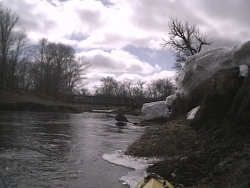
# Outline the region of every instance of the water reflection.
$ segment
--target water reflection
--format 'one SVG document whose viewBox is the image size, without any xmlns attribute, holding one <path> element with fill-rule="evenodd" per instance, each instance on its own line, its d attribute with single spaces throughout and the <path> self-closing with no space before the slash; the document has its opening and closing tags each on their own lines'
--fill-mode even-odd
<svg viewBox="0 0 250 188">
<path fill-rule="evenodd" d="M 109 187 L 124 187 L 118 179 L 127 173 L 128 169 L 108 163 L 102 159 L 102 154 L 112 152 L 119 149 L 124 149 L 144 132 L 139 129 L 132 129 L 129 127 L 118 127 L 114 125 L 114 120 L 108 118 L 103 114 L 88 113 L 78 114 L 42 113 L 17 113 L 1 112 L 0 117 L 0 187 L 82 187 Z"/>
</svg>

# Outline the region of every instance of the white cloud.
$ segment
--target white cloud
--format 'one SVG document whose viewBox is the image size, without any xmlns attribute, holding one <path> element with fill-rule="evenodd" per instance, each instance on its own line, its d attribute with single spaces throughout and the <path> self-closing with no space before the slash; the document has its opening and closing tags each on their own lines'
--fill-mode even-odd
<svg viewBox="0 0 250 188">
<path fill-rule="evenodd" d="M 175 83 L 175 79 L 177 75 L 178 74 L 174 71 L 170 71 L 165 70 L 158 72 L 151 75 L 149 75 L 145 77 L 144 76 L 144 80 L 148 83 L 152 83 L 150 82 L 160 79 L 170 79 L 174 85 Z"/>
<path fill-rule="evenodd" d="M 95 72 L 90 72 L 85 75 L 88 78 L 82 82 L 84 83 L 82 84 L 87 84 L 83 87 L 87 88 L 92 94 L 94 91 L 94 87 L 96 86 L 100 86 L 101 82 L 100 81 L 101 78 L 110 77 L 112 77 L 116 79 L 116 75 L 114 74 L 105 73 Z"/>
<path fill-rule="evenodd" d="M 105 73 L 95 72 L 87 73 L 86 77 L 89 78 L 83 82 L 87 83 L 88 84 L 84 87 L 88 88 L 89 91 L 93 92 L 94 90 L 94 86 L 100 86 L 101 82 L 100 81 L 101 78 L 108 77 L 112 77 L 116 80 L 119 81 L 123 82 L 121 81 L 132 82 L 130 83 L 135 84 L 139 81 L 141 81 L 145 82 L 146 85 L 151 83 L 151 82 L 156 80 L 159 79 L 170 79 L 175 85 L 176 72 L 172 71 L 168 71 L 164 70 L 164 71 L 159 72 L 152 75 L 143 75 L 128 73 L 126 73 L 119 75 L 114 74 L 110 73 Z"/>
<path fill-rule="evenodd" d="M 124 74 L 123 74 L 117 77 L 118 82 L 119 81 L 123 81 L 130 82 L 134 84 L 138 82 L 139 81 L 143 81 L 144 79 L 144 77 L 140 75 L 136 74 L 126 73 Z"/>
<path fill-rule="evenodd" d="M 91 63 L 90 71 L 92 72 L 96 72 L 123 73 L 128 73 L 147 74 L 154 73 L 160 69 L 160 68 L 157 64 L 155 67 L 146 62 L 141 61 L 135 56 L 126 51 L 122 50 L 112 50 L 108 52 L 101 50 L 92 50 L 87 52 L 83 52 L 79 54 L 85 56 L 87 60 Z"/>
</svg>

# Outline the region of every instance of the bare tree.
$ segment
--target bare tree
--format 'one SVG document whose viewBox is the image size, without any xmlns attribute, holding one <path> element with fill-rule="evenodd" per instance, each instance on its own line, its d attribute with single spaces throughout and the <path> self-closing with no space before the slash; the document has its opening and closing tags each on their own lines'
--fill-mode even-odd
<svg viewBox="0 0 250 188">
<path fill-rule="evenodd" d="M 63 72 L 67 66 L 67 63 L 73 61 L 75 57 L 75 50 L 71 46 L 63 44 L 64 43 L 59 43 L 55 45 L 53 56 L 54 62 L 54 100 L 58 100 L 59 95 L 61 87 Z"/>
<path fill-rule="evenodd" d="M 27 39 L 27 35 L 26 30 L 22 29 L 20 30 L 14 34 L 14 43 L 9 53 L 8 73 L 8 75 L 7 82 L 10 84 L 7 84 L 7 87 L 9 87 L 13 90 L 15 88 L 17 88 L 19 80 L 18 81 L 19 76 L 17 71 L 19 66 L 26 60 L 26 55 L 28 54 L 25 54 L 28 46 L 27 44 L 28 40 Z"/>
<path fill-rule="evenodd" d="M 90 96 L 91 95 L 90 91 L 86 88 L 81 88 L 80 90 L 80 94 L 86 96 Z"/>
<path fill-rule="evenodd" d="M 186 60 L 187 57 L 195 54 L 200 52 L 205 45 L 211 45 L 213 41 L 213 39 L 208 39 L 208 36 L 200 31 L 196 26 L 196 24 L 192 25 L 189 25 L 188 22 L 184 22 L 178 21 L 176 17 L 172 16 L 169 16 L 170 20 L 168 24 L 169 31 L 167 35 L 168 35 L 169 39 L 166 39 L 162 38 L 163 43 L 160 45 L 164 48 L 169 45 L 175 57 L 176 61 L 176 62 L 173 68 L 177 70 L 178 71 L 181 69 L 182 65 Z"/>
<path fill-rule="evenodd" d="M 66 87 L 64 92 L 68 93 L 66 94 L 70 94 L 74 93 L 74 89 L 80 88 L 78 90 L 84 91 L 83 84 L 81 84 L 81 81 L 86 78 L 84 76 L 87 70 L 90 66 L 90 63 L 86 61 L 86 58 L 82 56 L 78 57 L 76 57 L 73 59 L 68 61 L 65 67 L 62 78 L 63 78 L 63 82 L 65 82 L 64 86 Z"/>
<path fill-rule="evenodd" d="M 53 88 L 52 84 L 53 70 L 54 69 L 53 66 L 54 53 L 56 46 L 54 43 L 50 43 L 47 38 L 43 38 L 39 40 L 38 44 L 33 47 L 33 51 L 32 54 L 35 60 L 35 62 L 33 63 L 37 64 L 38 72 L 38 74 L 36 75 L 37 81 L 35 89 L 40 93 L 45 93 L 49 95 L 52 93 L 51 88 Z"/>
<path fill-rule="evenodd" d="M 132 89 L 132 95 L 135 100 L 138 104 L 142 104 L 143 100 L 145 97 L 145 91 L 144 86 L 146 82 L 142 81 L 138 81 Z"/>
<path fill-rule="evenodd" d="M 36 90 L 40 93 L 45 93 L 49 95 L 53 96 L 55 101 L 59 99 L 61 95 L 74 93 L 76 90 L 80 90 L 82 87 L 81 80 L 85 78 L 84 75 L 90 64 L 86 61 L 85 57 L 77 57 L 75 51 L 73 47 L 62 43 L 57 43 L 49 42 L 48 39 L 42 38 L 39 42 L 33 49 L 34 63 L 37 64 L 38 69 L 38 73 L 35 78 L 36 82 L 35 86 Z"/>
<path fill-rule="evenodd" d="M 159 100 L 165 100 L 168 96 L 172 94 L 174 90 L 174 87 L 170 79 L 159 79 L 155 81 L 154 81 L 150 84 L 147 87 L 148 93 L 151 98 Z"/>
<path fill-rule="evenodd" d="M 7 73 L 7 59 L 9 52 L 10 48 L 13 44 L 14 43 L 14 39 L 12 36 L 13 29 L 14 27 L 17 23 L 19 18 L 18 18 L 17 14 L 13 14 L 10 9 L 4 8 L 2 5 L 2 3 L 0 3 L 0 85 L 5 85 Z"/>
<path fill-rule="evenodd" d="M 98 88 L 98 86 L 95 87 L 95 94 L 100 95 L 110 96 L 114 96 L 116 95 L 115 90 L 115 88 L 119 87 L 118 86 L 118 82 L 112 77 L 109 76 L 101 78 L 101 84 Z"/>
<path fill-rule="evenodd" d="M 30 61 L 26 59 L 25 60 L 22 64 L 21 63 L 18 67 L 18 88 L 21 88 L 27 90 L 32 90 L 34 91 L 38 82 L 38 78 L 39 72 L 38 65 L 33 62 Z"/>
<path fill-rule="evenodd" d="M 127 81 L 124 81 L 120 83 L 119 88 L 119 95 L 122 97 L 127 97 L 131 98 L 132 96 L 132 83 Z"/>
</svg>

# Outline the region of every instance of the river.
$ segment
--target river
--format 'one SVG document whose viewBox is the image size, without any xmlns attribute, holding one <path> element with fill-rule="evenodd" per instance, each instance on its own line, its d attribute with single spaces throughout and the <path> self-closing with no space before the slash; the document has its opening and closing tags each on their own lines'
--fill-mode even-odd
<svg viewBox="0 0 250 188">
<path fill-rule="evenodd" d="M 0 187 L 7 188 L 17 187 L 20 188 L 43 188 L 47 187 L 56 188 L 101 188 L 105 187 L 116 188 L 122 188 L 129 187 L 121 182 L 120 178 L 133 169 L 122 166 L 113 164 L 103 159 L 103 155 L 107 154 L 120 150 L 124 150 L 144 132 L 144 129 L 136 127 L 132 124 L 125 127 L 117 127 L 112 118 L 108 118 L 104 113 L 87 113 L 76 114 L 52 113 L 15 112 L 0 112 Z M 135 122 L 139 121 L 138 117 L 132 116 L 128 116 L 129 120 Z"/>
</svg>

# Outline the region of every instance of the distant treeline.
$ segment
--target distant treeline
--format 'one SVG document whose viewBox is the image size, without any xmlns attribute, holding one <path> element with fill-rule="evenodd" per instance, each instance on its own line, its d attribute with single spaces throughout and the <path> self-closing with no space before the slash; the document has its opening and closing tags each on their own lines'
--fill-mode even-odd
<svg viewBox="0 0 250 188">
<path fill-rule="evenodd" d="M 158 79 L 150 83 L 146 84 L 146 82 L 138 81 L 135 85 L 131 82 L 125 81 L 118 81 L 116 80 L 112 77 L 104 77 L 100 79 L 101 84 L 99 86 L 95 86 L 93 95 L 109 96 L 118 97 L 126 97 L 135 99 L 136 103 L 141 105 L 142 104 L 146 102 L 158 101 L 159 100 L 164 100 L 175 91 L 175 87 L 171 80 L 166 78 L 167 79 Z M 83 89 L 77 94 L 86 95 L 91 95 L 87 89 Z"/>
</svg>

